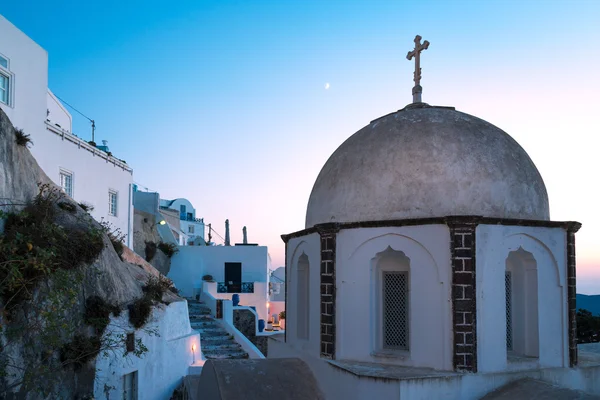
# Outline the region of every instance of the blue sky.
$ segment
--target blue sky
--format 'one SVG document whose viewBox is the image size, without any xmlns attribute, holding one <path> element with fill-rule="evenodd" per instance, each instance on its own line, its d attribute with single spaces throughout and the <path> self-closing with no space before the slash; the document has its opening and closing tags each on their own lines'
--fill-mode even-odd
<svg viewBox="0 0 600 400">
<path fill-rule="evenodd" d="M 233 241 L 241 240 L 241 227 L 247 225 L 250 240 L 269 246 L 274 265 L 283 265 L 283 244 L 278 235 L 303 229 L 306 203 L 316 176 L 327 158 L 345 139 L 377 117 L 403 107 L 411 101 L 413 64 L 405 59 L 416 33 L 432 43 L 422 58 L 424 102 L 452 107 L 487 120 L 511 134 L 530 154 L 547 184 L 553 220 L 577 220 L 585 224 L 578 236 L 579 289 L 584 293 L 600 293 L 600 216 L 596 183 L 600 170 L 596 152 L 600 82 L 600 2 L 596 1 L 244 1 L 102 1 L 35 1 L 1 2 L 0 13 L 49 52 L 49 86 L 57 95 L 97 121 L 97 140 L 107 139 L 112 152 L 134 167 L 134 180 L 167 198 L 186 197 L 222 235 L 225 218 L 231 219 Z M 91 135 L 88 122 L 74 113 L 74 131 L 83 137 Z"/>
</svg>

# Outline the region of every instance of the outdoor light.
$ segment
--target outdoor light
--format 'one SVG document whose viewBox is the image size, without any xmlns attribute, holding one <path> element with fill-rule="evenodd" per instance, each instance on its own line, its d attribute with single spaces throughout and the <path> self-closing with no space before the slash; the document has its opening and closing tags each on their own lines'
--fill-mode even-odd
<svg viewBox="0 0 600 400">
<path fill-rule="evenodd" d="M 196 347 L 195 343 L 193 344 L 192 345 L 193 360 L 193 364 L 195 364 L 195 351 Z"/>
<path fill-rule="evenodd" d="M 165 225 L 166 223 L 166 221 L 165 220 L 161 220 L 161 221 L 157 223 L 160 225 Z"/>
</svg>

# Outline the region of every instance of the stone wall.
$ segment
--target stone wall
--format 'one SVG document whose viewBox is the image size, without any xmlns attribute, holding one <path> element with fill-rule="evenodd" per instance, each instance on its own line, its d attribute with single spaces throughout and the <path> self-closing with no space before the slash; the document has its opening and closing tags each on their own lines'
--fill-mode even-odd
<svg viewBox="0 0 600 400">
<path fill-rule="evenodd" d="M 255 314 L 248 310 L 242 309 L 236 309 L 234 312 L 233 320 L 235 328 L 239 330 L 243 334 L 256 346 L 265 357 L 267 356 L 267 336 L 256 336 L 256 329 Z"/>
</svg>

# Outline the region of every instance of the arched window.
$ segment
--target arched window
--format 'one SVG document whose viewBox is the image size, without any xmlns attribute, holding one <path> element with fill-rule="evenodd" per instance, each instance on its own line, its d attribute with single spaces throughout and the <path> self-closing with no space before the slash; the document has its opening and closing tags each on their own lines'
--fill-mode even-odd
<svg viewBox="0 0 600 400">
<path fill-rule="evenodd" d="M 309 339 L 309 282 L 310 268 L 308 256 L 304 253 L 298 258 L 297 269 L 297 284 L 296 288 L 297 294 L 297 337 L 301 339 Z"/>
<path fill-rule="evenodd" d="M 538 297 L 538 284 L 537 263 L 533 255 L 520 247 L 517 251 L 510 252 L 506 260 L 505 283 L 506 325 L 506 347 L 509 355 L 531 357 L 539 357 Z"/>
<path fill-rule="evenodd" d="M 385 251 L 378 253 L 374 261 L 375 282 L 376 326 L 377 336 L 375 340 L 376 351 L 408 351 L 410 346 L 409 334 L 410 330 L 410 311 L 409 307 L 410 291 L 410 260 L 403 252 L 394 250 L 389 246 Z"/>
</svg>

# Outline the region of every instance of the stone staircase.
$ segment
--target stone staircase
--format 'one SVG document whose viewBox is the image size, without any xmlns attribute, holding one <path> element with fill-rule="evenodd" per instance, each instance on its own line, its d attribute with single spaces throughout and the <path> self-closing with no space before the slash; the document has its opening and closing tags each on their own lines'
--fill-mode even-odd
<svg viewBox="0 0 600 400">
<path fill-rule="evenodd" d="M 195 300 L 187 299 L 188 303 L 189 317 L 192 328 L 200 333 L 201 343 L 201 349 L 205 359 L 247 359 L 249 356 L 226 330 L 222 328 L 212 315 L 210 309 L 201 302 Z"/>
</svg>

